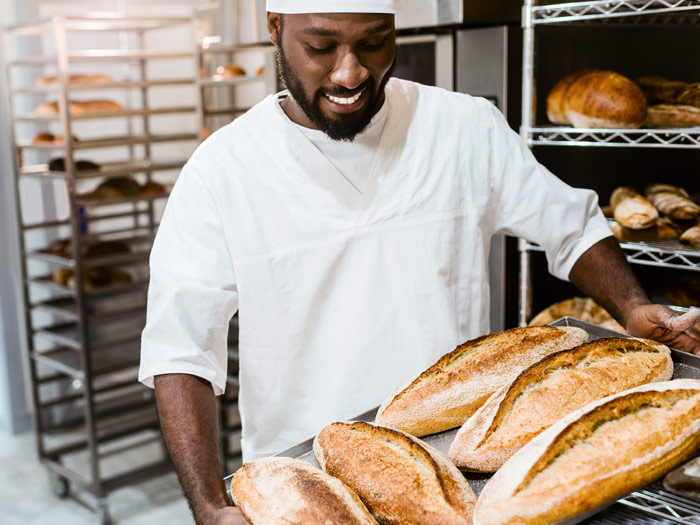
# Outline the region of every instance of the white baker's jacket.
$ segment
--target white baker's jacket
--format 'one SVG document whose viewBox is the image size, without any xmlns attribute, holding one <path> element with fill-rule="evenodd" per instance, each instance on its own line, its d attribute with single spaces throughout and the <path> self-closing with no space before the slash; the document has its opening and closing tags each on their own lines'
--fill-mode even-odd
<svg viewBox="0 0 700 525">
<path fill-rule="evenodd" d="M 147 324 L 143 333 L 139 380 L 152 387 L 154 374 L 189 373 L 209 380 L 217 394 L 225 390 L 227 324 L 239 308 L 240 396 L 244 460 L 272 454 L 309 438 L 332 421 L 350 418 L 378 405 L 394 388 L 464 341 L 489 332 L 488 248 L 494 233 L 507 233 L 538 242 L 546 249 L 550 272 L 565 280 L 576 259 L 593 244 L 611 234 L 592 191 L 570 188 L 539 165 L 496 108 L 485 100 L 392 78 L 386 87 L 387 120 L 365 192 L 360 193 L 284 115 L 277 96 L 271 96 L 203 142 L 183 169 L 170 197 L 152 250 Z"/>
</svg>

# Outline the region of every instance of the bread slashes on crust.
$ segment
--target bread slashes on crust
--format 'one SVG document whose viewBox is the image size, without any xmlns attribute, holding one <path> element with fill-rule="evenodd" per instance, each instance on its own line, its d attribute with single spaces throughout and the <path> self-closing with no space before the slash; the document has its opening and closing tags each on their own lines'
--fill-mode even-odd
<svg viewBox="0 0 700 525">
<path fill-rule="evenodd" d="M 643 385 L 589 404 L 564 418 L 532 440 L 507 461 L 486 484 L 477 501 L 474 517 L 474 525 L 521 525 L 557 522 L 583 513 L 645 485 L 687 459 L 700 446 L 700 380 L 681 379 L 673 381 Z"/>
<path fill-rule="evenodd" d="M 355 491 L 379 523 L 397 525 L 469 525 L 476 497 L 465 478 L 443 454 L 409 434 L 363 422 L 338 422 L 325 427 L 314 440 L 314 453 L 318 462 L 326 472 L 340 479 Z"/>
<path fill-rule="evenodd" d="M 405 431 L 416 436 L 422 436 L 461 426 L 496 390 L 512 381 L 526 368 L 548 355 L 587 342 L 588 334 L 580 328 L 543 326 L 539 327 L 520 327 L 485 336 L 466 342 L 441 358 L 436 363 L 390 395 L 379 408 L 376 419 L 377 424 Z"/>
<path fill-rule="evenodd" d="M 326 525 L 330 523 L 339 523 L 357 525 L 377 525 L 375 521 L 354 492 L 340 481 L 308 463 L 301 460 L 281 457 L 268 457 L 244 464 L 234 475 L 231 482 L 231 492 L 235 504 L 242 512 L 247 520 L 254 525 Z"/>
<path fill-rule="evenodd" d="M 596 400 L 643 384 L 670 380 L 673 374 L 673 364 L 670 351 L 665 345 L 651 341 L 613 337 L 595 341 L 550 355 L 522 372 L 512 383 L 501 388 L 462 426 L 451 445 L 449 457 L 460 469 L 484 472 L 495 472 L 508 459 L 534 437 L 566 415 Z"/>
</svg>

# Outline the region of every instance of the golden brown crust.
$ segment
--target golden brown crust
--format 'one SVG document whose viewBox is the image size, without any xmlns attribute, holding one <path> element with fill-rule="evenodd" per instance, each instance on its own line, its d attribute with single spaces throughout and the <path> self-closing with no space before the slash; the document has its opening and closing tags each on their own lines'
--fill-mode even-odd
<svg viewBox="0 0 700 525">
<path fill-rule="evenodd" d="M 114 82 L 114 80 L 111 76 L 103 74 L 73 74 L 68 76 L 68 80 L 69 84 L 101 84 Z M 46 76 L 38 79 L 34 84 L 38 86 L 51 85 L 58 83 L 58 76 Z"/>
<path fill-rule="evenodd" d="M 493 473 L 509 458 L 534 437 L 566 415 L 597 399 L 646 383 L 670 380 L 674 371 L 669 348 L 656 343 L 648 344 L 642 340 L 613 337 L 599 340 L 551 355 L 527 369 L 512 383 L 496 393 L 459 431 L 450 449 L 449 457 L 459 468 Z"/>
<path fill-rule="evenodd" d="M 565 519 L 587 511 L 648 483 L 684 460 L 700 445 L 700 381 L 684 379 L 640 386 L 589 404 L 564 418 L 531 441 L 510 459 L 492 478 L 481 493 L 475 509 L 475 522 L 481 525 L 550 523 Z"/>
<path fill-rule="evenodd" d="M 639 85 L 649 102 L 663 102 L 671 104 L 682 104 L 700 107 L 700 82 L 690 83 L 669 80 L 662 77 L 642 77 L 637 80 L 637 84 Z"/>
<path fill-rule="evenodd" d="M 682 229 L 668 217 L 663 217 L 656 220 L 655 224 L 649 228 L 638 230 L 627 228 L 615 222 L 610 224 L 611 231 L 619 242 L 644 242 L 667 239 L 679 239 Z"/>
<path fill-rule="evenodd" d="M 592 70 L 578 73 L 565 78 L 557 84 L 548 97 L 548 116 L 554 123 L 569 124 L 578 128 L 637 128 L 645 121 L 647 106 L 645 96 L 636 84 L 623 76 L 611 71 Z"/>
<path fill-rule="evenodd" d="M 647 127 L 689 127 L 700 126 L 700 107 L 688 105 L 672 104 L 656 104 L 648 107 L 647 116 L 644 125 Z"/>
<path fill-rule="evenodd" d="M 573 317 L 588 322 L 596 324 L 621 332 L 625 331 L 623 327 L 603 308 L 590 298 L 573 297 L 553 304 L 543 310 L 531 319 L 528 326 L 542 326 L 547 325 L 563 317 Z"/>
<path fill-rule="evenodd" d="M 125 110 L 122 105 L 110 100 L 97 99 L 91 100 L 73 101 L 69 102 L 69 111 L 71 115 L 80 115 L 98 113 L 120 112 Z M 36 114 L 42 116 L 47 116 L 59 114 L 59 105 L 57 101 L 41 103 L 36 109 Z"/>
<path fill-rule="evenodd" d="M 623 226 L 635 230 L 648 228 L 653 226 L 659 217 L 657 210 L 651 203 L 630 186 L 622 186 L 615 189 L 611 195 L 610 202 L 613 209 L 613 214 L 616 221 Z"/>
<path fill-rule="evenodd" d="M 516 328 L 485 336 L 466 342 L 441 358 L 406 386 L 388 397 L 379 409 L 376 418 L 378 424 L 402 430 L 416 436 L 426 435 L 459 426 L 481 406 L 492 393 L 515 378 L 523 369 L 553 352 L 579 345 L 587 340 L 587 334 L 579 328 L 547 327 Z"/>
<path fill-rule="evenodd" d="M 469 525 L 476 497 L 463 476 L 442 454 L 409 435 L 401 432 L 363 422 L 332 423 L 321 431 L 314 442 L 314 451 L 318 461 L 328 473 L 340 479 L 356 492 L 380 524 Z"/>
<path fill-rule="evenodd" d="M 700 248 L 700 220 L 698 225 L 692 227 L 687 229 L 680 237 L 680 242 L 689 245 L 694 248 Z"/>
<path fill-rule="evenodd" d="M 251 524 L 269 524 L 292 525 L 296 524 L 323 525 L 329 523 L 341 523 L 369 525 L 376 523 L 359 499 L 351 490 L 340 481 L 303 461 L 289 458 L 264 458 L 243 465 L 232 478 L 231 491 L 234 502 Z"/>
<path fill-rule="evenodd" d="M 645 190 L 645 196 L 661 213 L 668 215 L 675 219 L 682 220 L 688 220 L 696 218 L 700 213 L 700 206 L 694 202 L 683 188 L 668 184 L 651 184 Z"/>
</svg>

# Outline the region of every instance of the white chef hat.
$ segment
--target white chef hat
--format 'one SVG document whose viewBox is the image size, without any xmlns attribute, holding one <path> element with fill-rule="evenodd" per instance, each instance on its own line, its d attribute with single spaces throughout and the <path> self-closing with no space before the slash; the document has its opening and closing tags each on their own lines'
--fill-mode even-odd
<svg viewBox="0 0 700 525">
<path fill-rule="evenodd" d="M 396 14 L 401 8 L 402 0 L 267 0 L 267 12 L 290 14 L 313 13 L 383 13 Z"/>
</svg>

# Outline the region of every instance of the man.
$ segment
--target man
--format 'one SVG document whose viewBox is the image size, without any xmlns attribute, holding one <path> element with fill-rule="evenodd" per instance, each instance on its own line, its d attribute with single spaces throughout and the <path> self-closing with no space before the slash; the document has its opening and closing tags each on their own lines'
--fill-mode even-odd
<svg viewBox="0 0 700 525">
<path fill-rule="evenodd" d="M 310 437 L 331 421 L 349 418 L 379 404 L 398 385 L 462 342 L 488 332 L 487 258 L 490 236 L 507 232 L 539 242 L 546 249 L 551 273 L 573 282 L 603 305 L 634 334 L 657 338 L 677 347 L 700 353 L 700 345 L 685 333 L 700 315 L 678 316 L 650 302 L 631 273 L 598 208 L 594 192 L 569 188 L 540 165 L 488 101 L 389 78 L 395 59 L 394 0 L 354 1 L 268 0 L 268 26 L 272 42 L 278 46 L 280 73 L 290 92 L 272 96 L 208 139 L 188 161 L 171 196 L 152 253 L 147 327 L 144 332 L 140 379 L 155 388 L 163 433 L 197 523 L 240 523 L 239 511 L 227 507 L 218 456 L 215 394 L 225 387 L 227 324 L 239 308 L 240 396 L 244 460 L 272 454 Z"/>
</svg>

